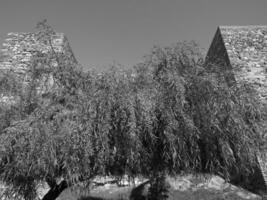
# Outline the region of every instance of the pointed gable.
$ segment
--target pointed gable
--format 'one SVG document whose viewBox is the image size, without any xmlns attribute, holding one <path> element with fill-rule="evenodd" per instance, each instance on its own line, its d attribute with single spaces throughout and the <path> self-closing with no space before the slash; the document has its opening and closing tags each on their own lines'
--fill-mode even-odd
<svg viewBox="0 0 267 200">
<path fill-rule="evenodd" d="M 219 65 L 221 66 L 228 66 L 230 65 L 230 61 L 227 52 L 222 35 L 221 36 L 221 31 L 219 27 L 218 28 L 213 39 L 210 47 L 207 54 L 206 61 L 206 62 L 211 63 L 221 64 Z"/>
<path fill-rule="evenodd" d="M 232 71 L 231 62 L 226 48 L 225 43 L 220 27 L 218 27 L 207 54 L 205 62 L 205 66 L 207 67 L 209 71 L 219 73 L 220 76 L 224 78 L 229 85 L 232 85 L 235 81 L 234 75 L 233 75 Z"/>
<path fill-rule="evenodd" d="M 216 72 L 224 76 L 227 83 L 238 83 L 245 81 L 251 84 L 256 90 L 264 106 L 262 111 L 264 122 L 263 120 L 262 129 L 265 134 L 267 130 L 267 53 L 267 26 L 219 26 L 206 56 L 205 65 L 209 71 Z M 260 185 L 267 191 L 267 155 L 265 151 L 258 155 L 258 160 L 260 168 L 259 175 L 255 172 L 256 177 L 264 182 L 259 181 Z"/>
<path fill-rule="evenodd" d="M 217 31 L 207 54 L 206 60 L 206 64 L 209 63 L 217 64 L 216 67 L 220 67 L 223 71 L 229 69 L 232 73 L 234 78 L 237 83 L 241 81 L 246 81 L 254 85 L 256 90 L 258 90 L 260 97 L 263 101 L 267 101 L 267 26 L 220 26 Z M 207 65 L 211 67 L 213 65 Z"/>
</svg>

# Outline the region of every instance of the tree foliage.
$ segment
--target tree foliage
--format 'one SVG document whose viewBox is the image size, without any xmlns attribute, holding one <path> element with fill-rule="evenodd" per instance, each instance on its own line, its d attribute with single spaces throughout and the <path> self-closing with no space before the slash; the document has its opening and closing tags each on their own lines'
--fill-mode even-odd
<svg viewBox="0 0 267 200">
<path fill-rule="evenodd" d="M 232 174 L 251 170 L 256 163 L 255 155 L 260 144 L 261 138 L 260 124 L 261 116 L 257 96 L 252 96 L 253 89 L 245 83 L 228 87 L 226 83 L 215 74 L 210 73 L 206 70 L 203 60 L 202 50 L 193 42 L 178 43 L 166 48 L 154 47 L 150 55 L 146 57 L 144 61 L 130 70 L 115 66 L 99 74 L 93 71 L 84 72 L 78 64 L 74 63 L 67 57 L 54 51 L 50 41 L 54 31 L 44 21 L 38 25 L 41 29 L 37 32 L 40 41 L 48 41 L 52 50 L 45 54 L 36 50 L 34 58 L 29 67 L 30 82 L 25 84 L 17 79 L 16 74 L 8 73 L 8 76 L 1 76 L 1 93 L 9 93 L 15 100 L 11 105 L 1 104 L 0 108 L 1 112 L 0 141 L 1 150 L 0 177 L 3 182 L 8 185 L 17 198 L 35 199 L 38 182 L 47 182 L 51 189 L 43 199 L 55 199 L 62 190 L 81 181 L 90 182 L 96 175 L 111 175 L 118 177 L 127 174 L 133 177 L 140 175 L 151 178 L 159 176 L 162 181 L 162 174 L 178 174 L 184 171 L 217 173 L 227 178 Z M 54 67 L 53 62 L 58 64 Z"/>
</svg>

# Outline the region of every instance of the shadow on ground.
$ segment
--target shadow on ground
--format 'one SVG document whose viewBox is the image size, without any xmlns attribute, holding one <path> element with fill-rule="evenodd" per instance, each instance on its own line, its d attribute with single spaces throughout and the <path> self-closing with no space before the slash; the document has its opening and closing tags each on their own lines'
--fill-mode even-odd
<svg viewBox="0 0 267 200">
<path fill-rule="evenodd" d="M 105 200 L 102 198 L 96 197 L 92 197 L 88 196 L 90 197 L 82 197 L 77 200 Z"/>
<path fill-rule="evenodd" d="M 179 176 L 177 177 L 168 177 L 167 180 L 170 185 L 169 196 L 168 200 L 232 200 L 261 200 L 262 198 L 258 195 L 252 193 L 239 187 L 233 185 L 226 182 L 221 178 L 217 176 L 204 177 L 201 175 L 196 176 L 188 174 L 190 175 Z M 149 180 L 139 184 L 135 187 L 133 186 L 119 187 L 115 184 L 111 184 L 97 187 L 93 189 L 88 193 L 79 194 L 76 190 L 66 190 L 64 197 L 62 193 L 62 197 L 57 200 L 145 200 L 147 196 L 150 185 Z"/>
</svg>

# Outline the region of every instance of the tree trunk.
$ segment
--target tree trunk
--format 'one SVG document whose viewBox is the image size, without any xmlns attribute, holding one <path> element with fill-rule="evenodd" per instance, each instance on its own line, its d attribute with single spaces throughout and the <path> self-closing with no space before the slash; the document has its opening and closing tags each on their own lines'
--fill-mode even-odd
<svg viewBox="0 0 267 200">
<path fill-rule="evenodd" d="M 206 167 L 207 161 L 207 157 L 206 146 L 205 142 L 201 139 L 199 140 L 198 141 L 198 146 L 200 150 L 200 152 L 201 164 L 200 169 L 202 173 L 205 173 L 209 171 Z"/>
<path fill-rule="evenodd" d="M 60 195 L 62 191 L 66 189 L 68 186 L 67 182 L 64 180 L 59 183 L 61 184 L 56 185 L 48 191 L 42 199 L 43 200 L 54 200 Z"/>
</svg>

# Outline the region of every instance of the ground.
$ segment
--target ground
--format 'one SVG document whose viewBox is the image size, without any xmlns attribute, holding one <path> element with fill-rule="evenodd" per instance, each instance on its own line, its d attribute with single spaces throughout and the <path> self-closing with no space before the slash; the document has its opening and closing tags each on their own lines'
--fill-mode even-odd
<svg viewBox="0 0 267 200">
<path fill-rule="evenodd" d="M 167 180 L 170 186 L 169 200 L 232 200 L 259 200 L 262 198 L 255 194 L 249 192 L 243 189 L 225 182 L 222 178 L 216 176 L 190 175 L 185 175 L 174 178 L 172 177 L 168 177 Z M 107 184 L 93 188 L 90 193 L 86 190 L 68 189 L 61 194 L 58 200 L 77 200 L 83 195 L 87 197 L 80 200 L 101 200 L 105 199 L 112 200 L 137 200 L 137 198 L 130 198 L 131 193 L 136 193 L 131 196 L 140 197 L 146 194 L 149 186 L 149 183 L 142 184 L 142 182 L 146 182 L 146 180 L 139 179 L 139 183 L 136 184 L 138 188 L 133 192 L 134 185 L 127 185 L 123 187 L 119 187 L 115 184 Z"/>
</svg>

